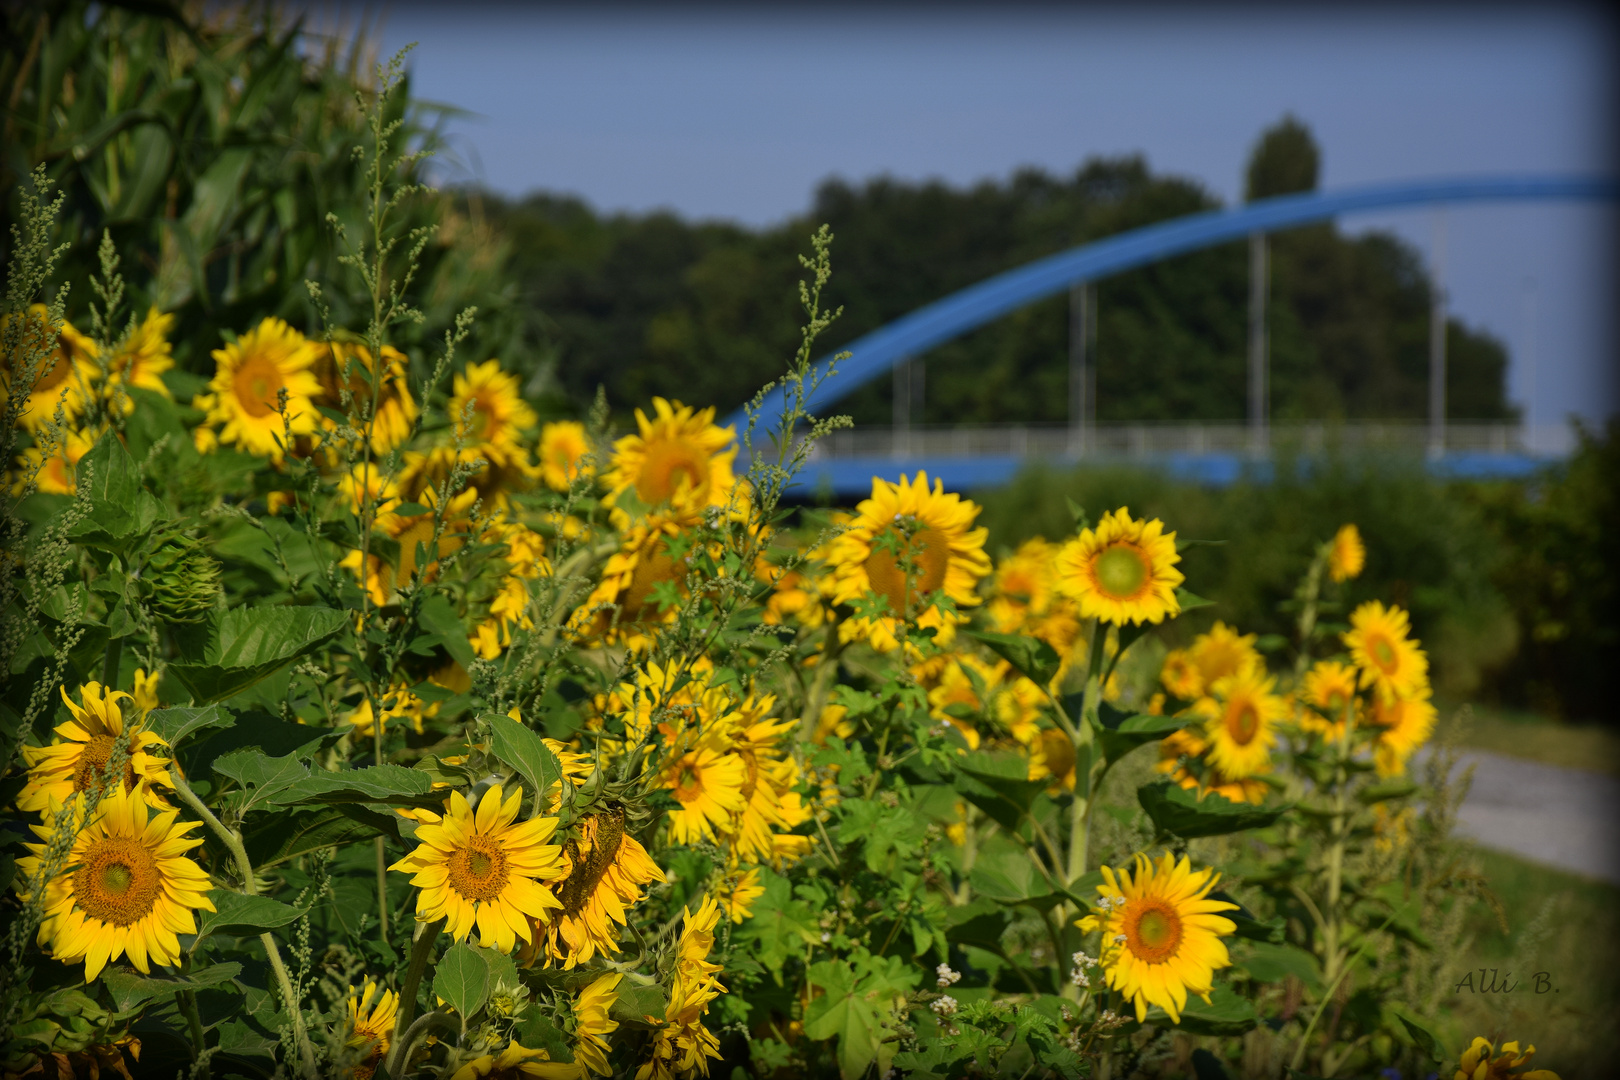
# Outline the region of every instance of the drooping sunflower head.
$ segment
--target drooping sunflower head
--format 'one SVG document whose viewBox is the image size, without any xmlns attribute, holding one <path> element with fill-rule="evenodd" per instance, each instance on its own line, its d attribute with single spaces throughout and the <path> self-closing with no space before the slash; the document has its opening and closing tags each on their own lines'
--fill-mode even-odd
<svg viewBox="0 0 1620 1080">
<path fill-rule="evenodd" d="M 618 998 L 617 989 L 624 976 L 618 973 L 609 973 L 599 977 L 581 990 L 573 1005 L 573 1014 L 575 1029 L 574 1058 L 590 1075 L 607 1076 L 612 1071 L 607 1058 L 609 1047 L 605 1037 L 619 1028 L 619 1023 L 610 1017 L 611 1010 Z"/>
<path fill-rule="evenodd" d="M 839 625 L 846 640 L 864 639 L 880 652 L 897 648 L 903 620 L 914 620 L 918 626 L 937 629 L 936 643 L 947 646 L 965 615 L 940 607 L 937 597 L 944 596 L 957 608 L 978 604 L 976 586 L 992 569 L 983 547 L 988 530 L 972 527 L 980 507 L 956 494 L 945 494 L 942 482 L 935 480 L 931 490 L 925 471 L 912 478 L 902 476 L 898 485 L 874 477 L 872 496 L 860 503 L 848 529 L 830 544 L 826 562 L 834 577 L 836 604 L 857 604 L 857 615 Z M 860 604 L 882 603 L 861 614 Z"/>
<path fill-rule="evenodd" d="M 566 492 L 577 479 L 590 475 L 593 470 L 592 463 L 587 459 L 593 451 L 584 425 L 576 421 L 559 421 L 542 425 L 538 454 L 544 482 L 555 491 Z"/>
<path fill-rule="evenodd" d="M 1140 521 L 1132 518 L 1123 506 L 1066 544 L 1057 558 L 1058 588 L 1079 602 L 1081 615 L 1114 624 L 1160 622 L 1181 612 L 1175 589 L 1185 578 L 1175 566 L 1181 559 L 1175 548 L 1175 534 L 1164 532 L 1162 520 Z"/>
<path fill-rule="evenodd" d="M 1352 523 L 1343 525 L 1337 532 L 1331 543 L 1328 566 L 1330 578 L 1335 582 L 1343 582 L 1357 577 L 1365 566 L 1366 550 L 1358 529 Z"/>
<path fill-rule="evenodd" d="M 1100 901 L 1094 914 L 1079 923 L 1085 929 L 1102 930 L 1101 958 L 1106 968 L 1107 984 L 1133 1003 L 1138 1021 L 1145 1021 L 1149 1005 L 1158 1005 L 1177 1023 L 1190 991 L 1208 1002 L 1214 970 L 1230 965 L 1229 953 L 1219 937 L 1235 933 L 1235 923 L 1217 913 L 1236 909 L 1237 905 L 1207 898 L 1220 876 L 1211 869 L 1194 872 L 1186 855 L 1178 861 L 1169 852 L 1156 864 L 1143 855 L 1136 856 L 1135 873 L 1102 866 L 1104 884 L 1098 886 Z"/>
<path fill-rule="evenodd" d="M 419 413 L 419 409 L 408 387 L 408 361 L 405 355 L 390 345 L 382 346 L 383 365 L 379 365 L 365 346 L 341 342 L 319 344 L 312 369 L 321 387 L 315 404 L 347 415 L 354 429 L 363 431 L 370 414 L 371 446 L 375 455 L 384 455 L 405 442 Z M 329 432 L 337 430 L 338 423 L 324 414 L 321 418 L 322 427 Z"/>
<path fill-rule="evenodd" d="M 1351 630 L 1342 637 L 1360 674 L 1360 682 L 1363 687 L 1374 687 L 1382 694 L 1402 698 L 1415 696 L 1428 685 L 1428 661 L 1417 642 L 1409 637 L 1410 625 L 1408 613 L 1399 607 L 1385 608 L 1380 601 L 1369 601 L 1357 607 L 1351 616 Z"/>
<path fill-rule="evenodd" d="M 579 1066 L 571 1063 L 553 1062 L 545 1048 L 526 1048 L 514 1039 L 497 1054 L 485 1054 L 471 1059 L 453 1074 L 450 1080 L 529 1080 L 536 1077 L 542 1080 L 578 1080 L 583 1074 Z"/>
<path fill-rule="evenodd" d="M 161 374 L 173 368 L 172 347 L 167 336 L 175 320 L 174 315 L 160 312 L 153 306 L 144 318 L 116 348 L 109 362 L 108 396 L 127 415 L 134 411 L 134 401 L 126 389 L 137 388 L 153 392 L 165 397 L 171 396 Z"/>
<path fill-rule="evenodd" d="M 549 886 L 565 874 L 560 846 L 547 844 L 558 826 L 556 817 L 537 817 L 518 823 L 523 792 L 514 788 L 505 798 L 498 783 L 485 791 L 475 812 L 461 791 L 453 791 L 440 821 L 417 827 L 418 848 L 389 868 L 413 874 L 412 884 L 418 886 L 417 921 L 447 920 L 446 928 L 459 943 L 476 927 L 482 944 L 509 953 L 519 939 L 532 941 L 531 924 L 562 905 Z"/>
<path fill-rule="evenodd" d="M 284 321 L 267 317 L 257 327 L 212 353 L 217 368 L 207 392 L 194 399 L 193 405 L 207 412 L 206 425 L 219 428 L 218 442 L 280 462 L 288 448 L 280 445 L 288 428 L 295 437 L 314 434 L 319 416 L 311 399 L 320 393 L 320 384 L 310 369 L 318 355 L 317 347 Z M 285 413 L 280 402 L 285 394 Z"/>
<path fill-rule="evenodd" d="M 1263 666 L 1263 660 L 1255 645 L 1257 638 L 1255 634 L 1239 635 L 1235 629 L 1218 620 L 1209 631 L 1196 637 L 1189 651 L 1206 689 L 1219 679 Z"/>
<path fill-rule="evenodd" d="M 523 399 L 516 374 L 502 371 L 499 360 L 492 359 L 481 364 L 469 364 L 464 372 L 456 375 L 448 410 L 463 445 L 476 447 L 497 464 L 503 464 L 505 457 L 519 450 L 524 433 L 537 423 L 536 413 Z"/>
<path fill-rule="evenodd" d="M 39 942 L 57 959 L 66 964 L 85 962 L 85 982 L 93 982 L 107 963 L 125 954 L 140 972 L 149 973 L 151 963 L 174 965 L 180 962 L 179 934 L 197 933 L 192 912 L 197 909 L 215 910 L 206 893 L 213 886 L 208 876 L 186 853 L 203 842 L 187 835 L 199 822 L 178 823 L 176 810 L 153 814 L 141 790 L 129 791 L 117 786 L 98 803 L 95 814 L 78 834 L 62 872 L 46 886 L 44 919 L 39 928 Z M 23 881 L 33 877 L 53 834 L 50 826 L 33 826 L 45 844 L 27 845 L 33 854 L 17 861 Z"/>
<path fill-rule="evenodd" d="M 1228 779 L 1243 779 L 1267 771 L 1271 746 L 1276 740 L 1276 727 L 1287 716 L 1287 705 L 1283 698 L 1273 693 L 1274 679 L 1257 668 L 1217 680 L 1211 688 L 1211 695 L 1196 703 L 1195 711 L 1206 717 L 1205 736 L 1209 742 L 1208 760 Z"/>
<path fill-rule="evenodd" d="M 159 808 L 168 806 L 154 788 L 173 786 L 165 760 L 152 754 L 166 745 L 154 732 L 146 731 L 129 694 L 89 682 L 80 688 L 78 704 L 67 695 L 65 686 L 59 690 L 72 718 L 54 729 L 60 740 L 47 747 L 23 747 L 23 755 L 30 768 L 27 782 L 18 796 L 18 808 L 28 812 L 45 812 L 52 803 L 65 803 L 74 795 L 107 782 L 107 770 L 120 749 L 120 743 L 127 739 L 122 790 L 133 791 L 139 786 L 143 798 Z M 132 718 L 124 715 L 126 701 Z"/>
<path fill-rule="evenodd" d="M 101 375 L 96 360 L 98 352 L 94 342 L 64 321 L 54 343 L 49 343 L 48 309 L 37 303 L 27 310 L 20 333 L 13 332 L 12 315 L 0 319 L 0 331 L 5 341 L 17 336 L 17 349 L 0 353 L 0 406 L 6 403 L 13 392 L 27 393 L 18 422 L 28 432 L 36 432 L 53 421 L 59 402 L 70 426 L 86 411 L 87 397 Z"/>
<path fill-rule="evenodd" d="M 733 430 L 713 424 L 714 408 L 699 410 L 657 397 L 653 398 L 654 416 L 650 419 L 640 408 L 636 412 L 638 431 L 615 441 L 606 479 L 609 489 L 608 502 L 623 514 L 624 495 L 630 491 L 645 508 L 667 505 L 675 509 L 688 511 L 708 506 L 724 506 L 730 500 L 735 483 L 733 464 L 736 454 Z"/>
<path fill-rule="evenodd" d="M 533 948 L 523 950 L 522 960 L 532 964 L 540 955 L 570 970 L 598 956 L 619 953 L 618 934 L 627 923 L 629 910 L 645 898 L 643 887 L 666 877 L 636 838 L 626 832 L 623 808 L 617 806 L 586 816 L 576 826 L 577 835 L 562 844 L 565 873 L 554 889 L 562 907 L 537 924 Z"/>
</svg>

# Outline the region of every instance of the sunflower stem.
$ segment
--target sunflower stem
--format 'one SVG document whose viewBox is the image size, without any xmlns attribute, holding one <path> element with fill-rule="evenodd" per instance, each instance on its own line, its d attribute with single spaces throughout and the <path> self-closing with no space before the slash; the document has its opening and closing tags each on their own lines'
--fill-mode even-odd
<svg viewBox="0 0 1620 1080">
<path fill-rule="evenodd" d="M 103 684 L 109 691 L 117 688 L 123 640 L 121 637 L 110 637 L 104 654 L 103 675 Z"/>
<path fill-rule="evenodd" d="M 387 1063 L 389 1076 L 399 1075 L 401 1065 L 407 1060 L 406 1036 L 415 1030 L 412 1020 L 415 1012 L 421 980 L 445 919 L 417 923 L 409 965 L 400 995 L 393 1042 Z"/>
<path fill-rule="evenodd" d="M 260 935 L 260 940 L 277 980 L 293 1029 L 303 1074 L 310 1080 L 317 1080 L 318 1074 L 313 1048 L 309 1041 L 297 995 L 273 935 L 267 932 Z M 176 795 L 204 821 L 225 846 L 232 856 L 242 880 L 241 892 L 247 895 L 257 895 L 257 889 L 254 871 L 239 835 L 223 824 L 192 790 L 178 770 L 173 770 L 171 778 Z"/>
</svg>

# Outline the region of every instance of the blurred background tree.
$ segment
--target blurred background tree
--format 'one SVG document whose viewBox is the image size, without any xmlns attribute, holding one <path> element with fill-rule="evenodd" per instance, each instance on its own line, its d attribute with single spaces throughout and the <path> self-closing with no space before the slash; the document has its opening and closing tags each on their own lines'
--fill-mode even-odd
<svg viewBox="0 0 1620 1080">
<path fill-rule="evenodd" d="M 364 30 L 341 37 L 312 34 L 278 4 L 40 2 L 12 2 L 1 5 L 0 85 L 6 96 L 0 187 L 5 193 L 0 248 L 8 248 L 22 179 L 40 162 L 67 197 L 60 239 L 71 244 L 62 270 L 71 287 L 68 318 L 83 320 L 100 237 L 107 229 L 118 247 L 136 313 L 151 305 L 178 317 L 173 337 L 180 366 L 196 374 L 211 371 L 210 350 L 266 315 L 280 316 L 307 332 L 319 330 L 303 281 L 311 278 L 326 285 L 337 327 L 359 329 L 367 317 L 348 308 L 349 271 L 339 268 L 327 214 L 353 215 L 363 204 L 364 177 L 353 152 L 367 137 L 356 95 L 371 92 L 378 58 Z M 415 198 L 399 229 L 443 221 L 424 259 L 419 299 L 427 318 L 402 345 L 413 352 L 438 339 L 464 305 L 481 309 L 476 352 L 529 363 L 504 276 L 505 243 L 476 214 L 476 204 L 435 193 Z M 417 150 L 440 151 L 447 108 L 418 101 L 399 94 L 400 139 Z"/>
</svg>

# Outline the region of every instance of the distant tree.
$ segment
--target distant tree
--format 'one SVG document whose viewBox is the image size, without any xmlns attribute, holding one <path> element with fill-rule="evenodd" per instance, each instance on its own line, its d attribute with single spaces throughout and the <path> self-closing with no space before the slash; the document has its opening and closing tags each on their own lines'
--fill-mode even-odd
<svg viewBox="0 0 1620 1080">
<path fill-rule="evenodd" d="M 1249 201 L 1275 196 L 1314 190 L 1318 186 L 1320 167 L 1320 151 L 1308 127 L 1289 113 L 1281 121 L 1264 132 L 1251 155 L 1246 174 L 1245 200 Z"/>
</svg>

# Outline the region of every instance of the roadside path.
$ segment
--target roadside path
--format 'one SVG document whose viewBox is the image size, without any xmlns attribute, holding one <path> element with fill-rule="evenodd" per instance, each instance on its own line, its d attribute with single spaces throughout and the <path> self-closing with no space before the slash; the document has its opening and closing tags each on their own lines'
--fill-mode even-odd
<svg viewBox="0 0 1620 1080">
<path fill-rule="evenodd" d="M 1457 832 L 1478 844 L 1554 868 L 1620 885 L 1620 778 L 1505 756 L 1487 751 L 1465 749 L 1458 755 L 1457 770 L 1475 765 L 1473 783 L 1458 816 Z"/>
</svg>

